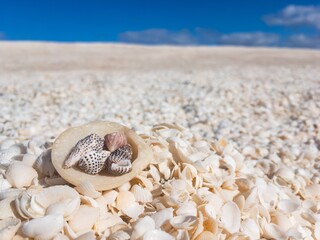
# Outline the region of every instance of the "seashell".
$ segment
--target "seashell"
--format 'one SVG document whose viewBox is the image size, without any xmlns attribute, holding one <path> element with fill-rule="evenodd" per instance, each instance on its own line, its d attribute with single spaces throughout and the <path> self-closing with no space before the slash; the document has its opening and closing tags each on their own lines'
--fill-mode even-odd
<svg viewBox="0 0 320 240">
<path fill-rule="evenodd" d="M 127 144 L 127 139 L 126 135 L 122 132 L 115 132 L 108 134 L 104 136 L 105 144 L 106 148 L 111 152 L 112 152 L 122 147 Z"/>
<path fill-rule="evenodd" d="M 113 152 L 112 152 L 108 158 L 108 162 L 109 161 L 113 163 L 116 163 L 122 160 L 123 159 L 127 159 L 131 160 L 132 156 L 132 148 L 130 144 L 127 144 L 119 148 Z"/>
<path fill-rule="evenodd" d="M 193 232 L 191 238 L 192 236 L 192 239 L 196 238 L 198 235 L 204 231 L 204 220 L 203 216 L 201 212 L 199 212 L 198 223 L 196 227 L 195 225 L 195 230 Z"/>
<path fill-rule="evenodd" d="M 42 217 L 33 219 L 23 224 L 21 229 L 22 233 L 28 237 L 32 238 L 45 240 L 48 239 L 48 240 L 52 238 L 58 234 L 63 228 L 64 224 L 64 221 L 63 216 L 59 215 L 49 215 Z"/>
<path fill-rule="evenodd" d="M 306 187 L 303 195 L 304 198 L 320 198 L 320 183 L 314 183 Z"/>
<path fill-rule="evenodd" d="M 33 165 L 36 161 L 37 160 L 37 156 L 32 154 L 30 154 L 26 153 L 28 154 L 24 154 L 22 158 L 22 163 L 29 166 L 33 166 Z"/>
<path fill-rule="evenodd" d="M 272 218 L 271 218 L 273 223 L 277 225 L 283 230 L 286 232 L 288 230 L 292 227 L 292 224 L 289 217 L 284 214 L 280 211 L 276 211 L 272 213 Z"/>
<path fill-rule="evenodd" d="M 137 221 L 136 222 L 133 228 L 132 234 L 131 237 L 132 240 L 136 240 L 141 238 L 147 232 L 155 229 L 155 224 L 154 220 L 150 217 L 149 216 L 145 216 L 145 217 L 140 219 Z"/>
<path fill-rule="evenodd" d="M 190 237 L 188 231 L 184 229 L 178 229 L 177 232 L 176 236 L 176 240 L 190 240 Z"/>
<path fill-rule="evenodd" d="M 214 234 L 208 231 L 203 231 L 202 233 L 195 238 L 195 240 L 208 240 L 211 239 L 209 240 L 219 239 Z"/>
<path fill-rule="evenodd" d="M 101 195 L 105 198 L 106 202 L 106 204 L 110 204 L 114 203 L 118 195 L 118 192 L 114 190 L 110 190 L 110 191 L 105 192 Z"/>
<path fill-rule="evenodd" d="M 11 139 L 7 139 L 7 140 L 2 141 L 0 145 L 0 149 L 1 151 L 9 148 L 15 144 L 15 141 Z"/>
<path fill-rule="evenodd" d="M 102 232 L 109 228 L 111 228 L 117 225 L 120 225 L 124 223 L 122 219 L 119 216 L 111 214 L 109 211 L 104 218 L 100 218 L 95 224 L 94 227 L 95 231 L 100 232 Z"/>
<path fill-rule="evenodd" d="M 0 192 L 7 189 L 11 188 L 12 186 L 8 181 L 7 179 L 0 179 Z"/>
<path fill-rule="evenodd" d="M 130 239 L 130 235 L 126 232 L 121 230 L 119 231 L 118 231 L 112 234 L 108 239 L 109 240 L 128 240 Z"/>
<path fill-rule="evenodd" d="M 19 195 L 23 190 L 24 189 L 18 189 L 10 188 L 8 189 L 7 189 L 0 191 L 0 200 L 2 200 L 6 198 L 15 197 Z"/>
<path fill-rule="evenodd" d="M 20 151 L 16 151 L 18 150 L 14 148 L 8 148 L 10 149 L 1 150 L 0 153 L 0 168 L 6 168 L 10 165 L 13 160 L 12 159 L 13 157 L 20 154 Z"/>
<path fill-rule="evenodd" d="M 25 191 L 22 194 L 19 198 L 16 198 L 15 205 L 16 203 L 16 208 L 20 215 L 24 218 L 34 218 L 43 216 L 51 205 L 51 211 L 58 206 L 54 204 L 63 204 L 64 208 L 60 207 L 60 209 L 64 209 L 64 212 L 62 214 L 67 219 L 77 211 L 79 207 L 80 203 L 80 198 L 78 193 L 72 187 L 66 186 L 54 186 L 46 188 L 37 192 Z"/>
<path fill-rule="evenodd" d="M 224 226 L 224 227 L 228 232 L 233 233 L 238 232 L 238 231 L 240 227 L 240 211 L 238 207 L 234 202 L 230 201 L 226 203 L 225 203 L 222 208 L 221 211 L 221 221 Z"/>
<path fill-rule="evenodd" d="M 149 190 L 145 189 L 138 185 L 133 185 L 131 189 L 131 191 L 133 194 L 136 200 L 137 201 L 143 203 L 152 202 L 153 197 L 152 196 L 151 192 Z"/>
<path fill-rule="evenodd" d="M 69 240 L 69 238 L 65 235 L 61 233 L 59 233 L 52 239 L 55 240 Z"/>
<path fill-rule="evenodd" d="M 153 153 L 148 145 L 133 131 L 121 125 L 110 122 L 93 122 L 88 124 L 73 128 L 68 129 L 55 140 L 52 150 L 52 162 L 60 176 L 73 185 L 77 186 L 82 182 L 87 180 L 93 184 L 96 190 L 100 191 L 103 190 L 107 190 L 115 188 L 129 181 L 140 173 L 144 169 L 147 167 L 151 160 L 153 161 Z M 90 175 L 83 172 L 76 168 L 63 169 L 63 161 L 69 153 L 78 140 L 83 138 L 93 132 L 103 137 L 107 133 L 114 132 L 116 131 L 122 131 L 127 137 L 127 139 L 132 148 L 132 170 L 127 174 L 119 176 L 109 176 L 103 171 L 96 175 Z"/>
<path fill-rule="evenodd" d="M 127 182 L 123 184 L 116 189 L 120 192 L 123 191 L 129 191 L 131 187 L 131 183 L 129 182 Z"/>
<path fill-rule="evenodd" d="M 159 230 L 151 230 L 147 232 L 143 235 L 143 240 L 175 240 L 175 238 L 169 234 L 163 231 Z"/>
<path fill-rule="evenodd" d="M 112 163 L 108 162 L 106 165 L 107 172 L 110 174 L 117 175 L 123 175 L 130 172 L 132 169 L 132 165 L 130 160 L 126 159 L 125 159 L 123 160 L 122 160 L 117 163 Z"/>
<path fill-rule="evenodd" d="M 317 240 L 319 240 L 320 238 L 320 222 L 316 222 L 314 228 L 314 235 Z"/>
<path fill-rule="evenodd" d="M 287 239 L 287 235 L 276 225 L 272 223 L 268 224 L 267 223 L 264 227 L 263 225 L 263 235 L 261 236 L 272 239 L 277 239 L 281 240 L 283 239 Z"/>
<path fill-rule="evenodd" d="M 63 230 L 64 234 L 68 236 L 70 239 L 75 239 L 78 235 L 74 232 L 70 226 L 67 221 L 65 221 Z"/>
<path fill-rule="evenodd" d="M 105 163 L 106 172 L 109 173 L 116 175 L 122 175 L 131 171 L 132 165 L 131 166 L 132 151 L 131 147 L 128 143 L 126 145 L 118 149 L 111 153 Z"/>
<path fill-rule="evenodd" d="M 40 154 L 35 163 L 33 165 L 34 168 L 40 175 L 52 177 L 54 175 L 55 171 L 55 169 L 52 163 L 51 158 L 51 149 L 47 150 Z"/>
<path fill-rule="evenodd" d="M 99 215 L 99 208 L 89 207 L 91 206 L 85 205 L 81 205 L 78 210 L 72 217 L 69 221 L 69 225 L 74 232 L 81 232 L 90 231 L 98 219 Z"/>
<path fill-rule="evenodd" d="M 159 170 L 153 165 L 150 165 L 150 169 L 149 172 L 156 183 L 159 183 L 160 179 L 161 179 Z"/>
<path fill-rule="evenodd" d="M 52 204 L 46 209 L 46 213 L 44 214 L 49 215 L 64 215 L 64 213 L 66 209 L 65 210 L 66 206 L 62 203 L 59 202 Z"/>
<path fill-rule="evenodd" d="M 93 231 L 89 231 L 87 232 L 82 234 L 76 238 L 74 239 L 77 240 L 92 240 L 96 239 L 95 235 Z"/>
<path fill-rule="evenodd" d="M 185 229 L 189 230 L 193 228 L 197 223 L 197 217 L 188 215 L 182 215 L 174 217 L 170 220 L 171 227 L 172 226 L 177 229 Z"/>
<path fill-rule="evenodd" d="M 110 152 L 102 150 L 103 151 L 98 152 L 94 151 L 91 151 L 87 153 L 81 158 L 80 159 L 78 163 L 79 168 L 83 170 L 86 173 L 94 175 L 99 173 L 100 172 L 101 172 L 105 165 L 105 162 L 110 154 Z"/>
<path fill-rule="evenodd" d="M 9 240 L 13 239 L 14 236 L 18 230 L 21 224 L 21 222 L 19 219 L 13 218 L 5 218 L 7 219 L 0 220 L 0 239 L 3 240 Z"/>
<path fill-rule="evenodd" d="M 197 210 L 196 203 L 192 201 L 189 201 L 184 203 L 176 210 L 176 214 L 179 215 L 188 215 L 197 216 Z"/>
<path fill-rule="evenodd" d="M 172 208 L 165 208 L 151 215 L 150 217 L 154 220 L 155 224 L 155 228 L 158 229 L 159 229 L 171 219 L 173 218 L 173 213 L 174 209 Z"/>
<path fill-rule="evenodd" d="M 68 157 L 65 161 L 63 165 L 63 168 L 69 168 L 76 164 L 82 157 L 88 153 L 88 152 L 93 151 L 99 152 L 103 150 L 104 144 L 104 140 L 98 135 L 94 133 L 92 133 L 78 141 L 76 144 L 72 149 Z"/>
<path fill-rule="evenodd" d="M 153 185 L 154 185 L 152 181 L 151 181 L 147 178 L 143 176 L 139 175 L 138 175 L 130 182 L 136 183 L 134 184 L 138 184 L 146 188 L 147 190 L 152 191 L 153 191 Z"/>
<path fill-rule="evenodd" d="M 143 213 L 144 209 L 144 207 L 143 206 L 138 204 L 137 202 L 133 202 L 130 206 L 123 208 L 122 207 L 122 212 L 126 215 L 133 219 L 134 220 L 135 220 Z"/>
<path fill-rule="evenodd" d="M 246 219 L 241 222 L 241 232 L 242 232 L 250 237 L 250 239 L 260 239 L 260 233 L 259 228 L 256 222 L 252 219 Z"/>
<path fill-rule="evenodd" d="M 121 191 L 120 193 L 119 191 L 116 202 L 116 207 L 118 210 L 122 210 L 123 209 L 131 206 L 135 201 L 135 199 L 134 194 L 129 191 Z"/>
<path fill-rule="evenodd" d="M 291 213 L 298 210 L 298 209 L 300 205 L 300 204 L 295 201 L 294 201 L 290 199 L 284 199 L 280 201 L 279 200 L 278 206 L 277 204 L 278 209 L 286 213 Z"/>
<path fill-rule="evenodd" d="M 30 153 L 35 155 L 38 156 L 42 153 L 42 149 L 38 146 L 36 142 L 32 140 L 30 140 L 27 144 L 27 153 Z"/>
<path fill-rule="evenodd" d="M 84 182 L 82 182 L 79 186 L 75 187 L 76 190 L 82 194 L 86 196 L 88 196 L 92 198 L 97 198 L 101 196 L 102 194 L 94 189 L 94 187 L 90 182 L 86 181 Z"/>
<path fill-rule="evenodd" d="M 38 175 L 36 171 L 31 167 L 19 162 L 16 162 L 11 164 L 8 168 L 6 172 L 6 177 L 8 181 L 9 181 L 11 185 L 17 188 L 27 187 L 31 185 L 33 179 L 38 177 Z"/>
<path fill-rule="evenodd" d="M 14 197 L 10 197 L 12 198 L 6 198 L 0 201 L 0 219 L 4 219 L 12 217 L 16 217 L 14 205 Z"/>
</svg>

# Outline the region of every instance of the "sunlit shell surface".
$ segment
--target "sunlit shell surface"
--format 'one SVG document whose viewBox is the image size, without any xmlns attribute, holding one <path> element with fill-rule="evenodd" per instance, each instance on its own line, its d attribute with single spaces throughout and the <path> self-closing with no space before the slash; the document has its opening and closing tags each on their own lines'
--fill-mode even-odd
<svg viewBox="0 0 320 240">
<path fill-rule="evenodd" d="M 132 131 L 118 124 L 101 122 L 95 122 L 76 128 L 71 128 L 58 137 L 53 146 L 51 158 L 47 153 L 52 147 L 44 147 L 42 151 L 34 144 L 27 143 L 25 154 L 7 165 L 0 176 L 0 222 L 4 227 L 0 231 L 0 236 L 11 236 L 16 235 L 14 239 L 28 238 L 33 239 L 90 239 L 144 240 L 155 239 L 159 240 L 222 239 L 320 239 L 319 211 L 320 183 L 308 170 L 295 170 L 290 164 L 286 165 L 274 154 L 269 156 L 263 151 L 247 148 L 246 153 L 255 158 L 261 154 L 265 156 L 258 159 L 244 156 L 239 148 L 226 140 L 204 139 L 187 129 L 169 124 L 160 124 L 138 136 Z M 75 144 L 93 131 L 102 138 L 105 133 L 119 131 L 125 133 L 128 139 L 128 144 L 111 153 L 110 162 L 119 166 L 129 166 L 133 168 L 121 176 L 111 175 L 104 169 L 95 175 L 88 174 L 80 168 L 88 169 L 90 164 L 85 165 L 82 161 L 98 157 L 80 159 L 79 166 L 63 169 L 63 161 Z M 16 177 L 11 173 L 16 171 L 20 174 L 22 168 L 30 172 L 27 179 Z M 50 169 L 51 161 L 60 175 Z M 102 150 L 103 159 L 110 153 Z M 76 187 L 68 186 L 64 179 Z M 44 160 L 33 162 L 40 157 Z M 315 156 L 310 152 L 308 158 Z M 32 152 L 27 146 L 32 146 Z M 106 166 L 113 171 L 112 166 Z"/>
</svg>

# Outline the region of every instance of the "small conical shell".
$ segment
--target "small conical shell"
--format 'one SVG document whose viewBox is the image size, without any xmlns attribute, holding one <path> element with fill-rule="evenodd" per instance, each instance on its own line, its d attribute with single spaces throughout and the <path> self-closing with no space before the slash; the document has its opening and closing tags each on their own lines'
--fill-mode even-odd
<svg viewBox="0 0 320 240">
<path fill-rule="evenodd" d="M 76 164 L 80 159 L 82 157 L 87 153 L 91 151 L 96 151 L 98 152 L 103 150 L 104 144 L 104 140 L 98 135 L 94 133 L 93 133 L 78 141 L 77 143 L 70 153 L 68 157 L 65 161 L 63 165 L 63 168 L 69 168 Z"/>
<path fill-rule="evenodd" d="M 105 138 L 105 145 L 108 150 L 112 152 L 121 147 L 122 147 L 127 144 L 127 139 L 126 135 L 122 132 L 115 132 L 105 135 L 104 140 Z"/>
<path fill-rule="evenodd" d="M 92 175 L 98 174 L 104 167 L 105 166 L 105 162 L 110 154 L 110 152 L 102 150 L 101 152 L 91 151 L 89 152 L 80 159 L 78 164 L 79 168 L 83 170 L 85 172 Z"/>
</svg>

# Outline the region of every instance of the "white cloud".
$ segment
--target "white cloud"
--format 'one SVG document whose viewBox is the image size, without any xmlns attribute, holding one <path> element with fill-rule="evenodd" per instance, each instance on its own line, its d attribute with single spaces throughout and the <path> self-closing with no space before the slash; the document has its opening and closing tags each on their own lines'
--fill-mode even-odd
<svg viewBox="0 0 320 240">
<path fill-rule="evenodd" d="M 263 18 L 267 24 L 271 25 L 290 26 L 308 26 L 313 27 L 319 30 L 320 30 L 320 6 L 305 6 L 293 5 L 289 5 L 282 10 L 276 14 L 274 14 L 268 15 Z"/>
<path fill-rule="evenodd" d="M 225 34 L 221 35 L 218 40 L 218 43 L 225 45 L 233 45 L 254 46 L 270 46 L 275 45 L 277 44 L 279 40 L 279 36 L 275 34 L 260 32 L 250 32 L 248 33 L 242 32 L 238 33 Z"/>
<path fill-rule="evenodd" d="M 275 34 L 265 33 L 261 32 L 239 33 L 221 34 L 210 29 L 197 28 L 194 33 L 186 30 L 182 30 L 175 32 L 164 29 L 150 29 L 142 31 L 130 31 L 119 34 L 119 40 L 122 42 L 134 43 L 147 44 L 160 44 L 183 45 L 233 45 L 256 46 L 268 46 L 276 44 L 280 38 Z"/>
<path fill-rule="evenodd" d="M 167 30 L 168 29 L 146 29 L 148 30 L 138 31 L 130 31 L 122 33 L 119 36 L 119 40 L 122 42 L 132 43 L 153 44 L 161 44 L 182 45 L 192 45 L 197 44 L 197 42 L 193 35 L 187 30 L 183 30 L 175 32 Z"/>
<path fill-rule="evenodd" d="M 289 37 L 286 43 L 287 46 L 291 47 L 295 47 L 312 48 L 320 48 L 320 35 L 316 36 L 311 36 L 302 34 L 298 34 Z"/>
</svg>

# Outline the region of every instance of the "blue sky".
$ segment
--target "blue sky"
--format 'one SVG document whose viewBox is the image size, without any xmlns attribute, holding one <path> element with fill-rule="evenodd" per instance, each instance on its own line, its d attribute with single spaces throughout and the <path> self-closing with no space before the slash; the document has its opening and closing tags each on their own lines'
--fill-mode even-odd
<svg viewBox="0 0 320 240">
<path fill-rule="evenodd" d="M 0 37 L 5 40 L 25 40 L 48 41 L 77 42 L 118 42 L 152 44 L 197 45 L 234 45 L 257 46 L 280 46 L 320 48 L 320 1 L 303 0 L 299 1 L 275 0 L 242 0 L 208 1 L 210 0 L 184 1 L 164 0 L 160 1 L 88 0 L 71 0 L 67 1 L 55 0 L 34 0 L 30 1 L 6 0 L 0 0 Z"/>
</svg>

